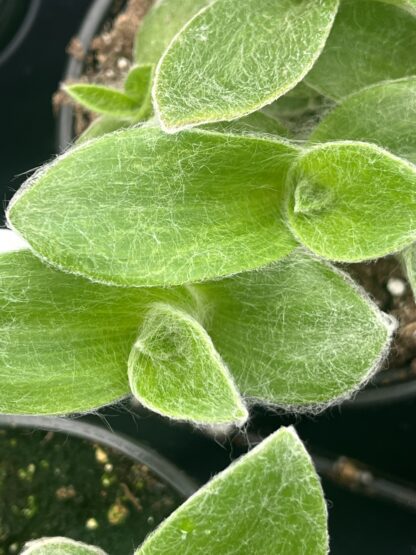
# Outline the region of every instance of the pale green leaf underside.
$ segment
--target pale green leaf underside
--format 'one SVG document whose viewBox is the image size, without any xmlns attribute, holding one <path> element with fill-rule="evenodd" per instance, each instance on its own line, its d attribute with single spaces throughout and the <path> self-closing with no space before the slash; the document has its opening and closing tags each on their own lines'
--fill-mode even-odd
<svg viewBox="0 0 416 555">
<path fill-rule="evenodd" d="M 375 143 L 397 155 L 416 163 L 416 77 L 408 77 L 398 80 L 381 82 L 359 91 L 346 98 L 327 115 L 314 130 L 309 139 L 310 142 L 325 142 L 344 139 L 370 142 Z"/>
<path fill-rule="evenodd" d="M 137 101 L 121 91 L 104 86 L 89 84 L 74 84 L 65 86 L 66 92 L 77 102 L 94 112 L 115 117 L 122 117 L 133 118 L 137 116 L 141 106 Z"/>
<path fill-rule="evenodd" d="M 137 551 L 135 555 L 200 555 L 204 554 L 227 555 L 326 555 L 328 550 L 327 511 L 320 482 L 309 457 L 293 429 L 283 428 L 271 436 L 204 486 L 169 517 L 160 526 Z"/>
<path fill-rule="evenodd" d="M 116 288 L 92 283 L 82 278 L 56 271 L 44 265 L 29 250 L 0 254 L 0 413 L 57 414 L 87 411 L 115 401 L 129 394 L 127 363 L 131 348 L 137 336 L 137 331 L 149 304 L 159 300 L 177 299 L 185 292 L 152 289 Z"/>
<path fill-rule="evenodd" d="M 120 131 L 86 143 L 59 158 L 32 179 L 11 203 L 8 213 L 9 222 L 31 245 L 36 252 L 53 264 L 102 282 L 133 286 L 172 285 L 208 279 L 258 267 L 283 257 L 293 249 L 296 243 L 286 226 L 281 213 L 283 191 L 289 165 L 299 151 L 286 143 L 277 140 L 194 130 L 168 136 L 158 129 L 144 126 Z"/>
<path fill-rule="evenodd" d="M 157 304 L 149 311 L 129 358 L 129 379 L 132 392 L 140 402 L 152 410 L 166 416 L 177 419 L 191 420 L 195 423 L 208 425 L 243 424 L 248 415 L 228 371 L 203 327 L 191 316 L 184 311 L 166 304 Z"/>
<path fill-rule="evenodd" d="M 347 396 L 367 380 L 376 369 L 390 343 L 391 323 L 387 322 L 376 306 L 363 296 L 347 278 L 326 264 L 298 250 L 270 267 L 214 282 L 192 286 L 201 296 L 209 310 L 205 326 L 217 350 L 232 373 L 243 396 L 285 407 L 294 407 L 298 410 L 311 406 L 328 404 L 335 399 Z"/>
<path fill-rule="evenodd" d="M 295 86 L 311 68 L 321 51 L 331 28 L 338 4 L 337 0 L 249 0 L 240 3 L 233 0 L 216 0 L 194 18 L 175 38 L 162 58 L 156 71 L 153 95 L 156 110 L 164 128 L 171 131 L 203 123 L 236 119 L 256 110 L 271 102 Z"/>
<path fill-rule="evenodd" d="M 134 52 L 136 62 L 156 64 L 171 41 L 184 25 L 189 20 L 212 0 L 158 0 L 146 15 L 137 33 L 135 41 Z"/>
<path fill-rule="evenodd" d="M 324 50 L 306 79 L 309 84 L 328 97 L 336 99 L 342 98 L 364 87 L 380 81 L 408 76 L 416 73 L 416 18 L 405 11 L 394 6 L 371 0 L 357 0 L 342 3 Z"/>
<path fill-rule="evenodd" d="M 293 166 L 289 178 L 288 221 L 292 230 L 298 239 L 312 251 L 326 258 L 337 261 L 353 262 L 378 258 L 399 251 L 416 240 L 416 167 L 407 162 L 374 145 L 349 141 L 329 143 L 314 147 L 301 156 Z"/>
<path fill-rule="evenodd" d="M 45 538 L 29 542 L 21 553 L 21 555 L 107 555 L 104 551 L 98 548 L 66 538 L 60 537 L 55 538 Z"/>
</svg>

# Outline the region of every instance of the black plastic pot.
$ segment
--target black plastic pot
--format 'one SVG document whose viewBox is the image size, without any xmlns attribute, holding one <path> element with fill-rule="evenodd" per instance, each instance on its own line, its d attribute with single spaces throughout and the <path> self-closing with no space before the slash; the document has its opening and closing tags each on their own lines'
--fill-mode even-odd
<svg viewBox="0 0 416 555">
<path fill-rule="evenodd" d="M 0 66 L 7 61 L 19 47 L 25 38 L 35 19 L 40 6 L 41 0 L 0 0 Z"/>
<path fill-rule="evenodd" d="M 144 464 L 164 482 L 173 488 L 184 500 L 194 493 L 198 487 L 197 483 L 174 465 L 154 450 L 122 434 L 112 432 L 100 426 L 86 422 L 80 419 L 72 419 L 55 417 L 14 415 L 0 415 L 0 427 L 12 427 L 38 429 L 66 434 L 104 445 L 138 463 Z"/>
<path fill-rule="evenodd" d="M 358 409 L 402 401 L 416 396 L 416 379 L 404 381 L 400 378 L 401 371 L 394 369 L 378 373 L 369 385 L 355 395 L 353 399 L 344 402 L 342 406 L 346 408 Z M 101 26 L 108 16 L 113 0 L 95 0 L 85 18 L 78 34 L 78 38 L 85 52 L 87 52 L 93 37 L 99 34 Z M 73 141 L 75 137 L 74 128 L 74 111 L 72 106 L 65 105 L 61 107 L 58 119 L 57 134 L 57 147 L 60 152 L 64 151 Z M 83 62 L 70 56 L 65 72 L 63 80 L 75 80 L 81 76 L 83 68 Z"/>
</svg>

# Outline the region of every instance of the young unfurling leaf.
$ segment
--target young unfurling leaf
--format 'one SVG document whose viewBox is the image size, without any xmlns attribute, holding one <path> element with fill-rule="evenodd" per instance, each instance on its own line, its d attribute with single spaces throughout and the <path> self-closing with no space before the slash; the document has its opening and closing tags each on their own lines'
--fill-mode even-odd
<svg viewBox="0 0 416 555">
<path fill-rule="evenodd" d="M 299 150 L 281 140 L 193 130 L 174 135 L 166 135 L 157 128 L 144 126 L 120 131 L 86 143 L 62 156 L 35 176 L 25 188 L 17 194 L 8 211 L 9 221 L 31 245 L 38 254 L 59 267 L 107 283 L 142 286 L 179 284 L 213 278 L 261 266 L 287 255 L 296 244 L 281 215 L 285 179 L 290 164 Z"/>
<path fill-rule="evenodd" d="M 345 275 L 301 251 L 296 251 L 283 260 L 266 268 L 217 281 L 192 286 L 209 310 L 204 325 L 222 359 L 228 367 L 244 397 L 296 410 L 325 405 L 350 394 L 367 381 L 380 364 L 391 340 L 392 324 L 352 283 Z"/>
<path fill-rule="evenodd" d="M 289 177 L 288 222 L 297 239 L 314 252 L 330 260 L 352 262 L 378 258 L 401 250 L 416 240 L 416 166 L 372 144 L 346 141 L 329 143 L 313 147 L 298 158 L 293 166 Z"/>
<path fill-rule="evenodd" d="M 413 76 L 397 80 L 381 82 L 359 91 L 347 97 L 326 116 L 314 130 L 309 139 L 310 143 L 338 140 L 350 140 L 365 141 L 375 143 L 397 155 L 416 163 L 416 77 Z"/>
<path fill-rule="evenodd" d="M 193 555 L 205 554 L 226 555 L 236 554 L 241 555 L 326 555 L 328 551 L 327 511 L 320 482 L 309 456 L 292 428 L 282 428 L 214 478 L 190 498 L 159 526 L 136 552 L 136 555 Z"/>
<path fill-rule="evenodd" d="M 66 91 L 75 101 L 84 106 L 93 112 L 109 115 L 114 117 L 135 118 L 138 114 L 141 107 L 135 100 L 123 92 L 119 90 L 104 86 L 91 84 L 74 84 L 65 86 Z"/>
<path fill-rule="evenodd" d="M 27 543 L 22 551 L 21 555 L 107 555 L 104 551 L 98 548 L 66 538 L 60 537 L 54 538 L 44 538 Z"/>
<path fill-rule="evenodd" d="M 350 2 L 342 2 L 330 35 L 323 51 L 317 62 L 306 78 L 306 82 L 323 94 L 334 99 L 340 99 L 364 87 L 380 81 L 404 77 L 416 74 L 416 18 L 399 7 L 372 0 L 355 0 Z"/>
<path fill-rule="evenodd" d="M 278 98 L 297 84 L 311 68 L 321 52 L 331 28 L 338 5 L 338 0 L 247 0 L 243 2 L 232 0 L 216 0 L 194 17 L 174 39 L 162 58 L 156 71 L 153 95 L 156 110 L 165 129 L 171 131 L 204 123 L 236 119 L 256 110 Z"/>
<path fill-rule="evenodd" d="M 185 292 L 151 289 L 141 289 L 115 288 L 92 283 L 84 279 L 57 271 L 43 264 L 28 250 L 0 254 L 0 412 L 19 414 L 61 414 L 87 411 L 115 401 L 129 394 L 127 363 L 130 350 L 137 336 L 137 331 L 149 304 L 156 301 L 176 299 Z"/>
<path fill-rule="evenodd" d="M 152 410 L 166 416 L 177 419 L 190 420 L 196 424 L 212 425 L 243 424 L 248 415 L 228 370 L 221 359 L 204 328 L 188 313 L 167 304 L 158 303 L 150 310 L 144 322 L 137 340 L 131 352 L 129 362 L 129 378 L 132 392 L 139 401 Z"/>
</svg>

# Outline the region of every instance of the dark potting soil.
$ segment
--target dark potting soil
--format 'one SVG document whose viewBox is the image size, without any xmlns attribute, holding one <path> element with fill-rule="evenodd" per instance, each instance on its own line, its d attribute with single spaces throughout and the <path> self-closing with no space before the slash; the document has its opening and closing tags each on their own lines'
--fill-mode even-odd
<svg viewBox="0 0 416 555">
<path fill-rule="evenodd" d="M 416 377 L 416 306 L 412 292 L 399 263 L 394 257 L 388 257 L 374 262 L 348 265 L 343 268 L 366 290 L 381 309 L 397 318 L 399 324 L 390 353 L 381 370 L 400 369 L 394 376 L 390 374 L 388 380 L 404 381 Z M 100 35 L 94 38 L 89 52 L 85 53 L 74 38 L 69 45 L 69 52 L 84 62 L 84 73 L 78 81 L 103 84 L 122 89 L 123 82 L 133 62 L 132 56 L 135 34 L 142 19 L 154 0 L 130 0 L 126 2 L 116 0 L 113 4 L 113 15 L 109 14 L 108 20 L 104 25 Z M 75 130 L 77 135 L 81 134 L 96 116 L 74 104 L 64 92 L 60 91 L 53 97 L 56 109 L 63 103 L 73 103 L 75 111 Z M 324 105 L 321 111 L 308 116 L 306 125 L 316 124 L 321 116 L 328 108 Z M 125 6 L 121 13 L 117 12 L 121 6 Z"/>
<path fill-rule="evenodd" d="M 32 539 L 47 536 L 65 536 L 101 547 L 111 555 L 131 553 L 155 527 L 181 503 L 180 496 L 152 473 L 146 465 L 137 463 L 106 447 L 59 433 L 16 429 L 0 429 L 0 555 L 7 555 L 19 553 L 24 543 Z"/>
</svg>

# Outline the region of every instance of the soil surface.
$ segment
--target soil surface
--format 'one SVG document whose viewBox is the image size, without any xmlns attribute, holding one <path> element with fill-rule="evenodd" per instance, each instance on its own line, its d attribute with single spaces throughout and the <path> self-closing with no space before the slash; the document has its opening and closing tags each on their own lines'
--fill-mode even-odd
<svg viewBox="0 0 416 555">
<path fill-rule="evenodd" d="M 350 273 L 355 280 L 360 283 L 382 310 L 395 316 L 399 322 L 399 327 L 396 333 L 391 351 L 380 372 L 379 381 L 400 381 L 416 378 L 416 307 L 412 292 L 398 261 L 392 256 L 373 262 L 344 266 L 344 270 Z M 119 15 L 110 17 L 103 29 L 102 33 L 93 40 L 90 52 L 85 53 L 80 50 L 75 38 L 69 45 L 69 52 L 84 61 L 84 74 L 79 81 L 104 84 L 120 88 L 131 65 L 134 40 L 137 29 L 144 15 L 154 0 L 131 0 L 127 2 L 115 1 L 113 14 L 117 14 L 121 6 L 125 5 L 125 9 Z M 75 106 L 75 129 L 77 135 L 81 134 L 96 117 L 79 106 Z M 56 107 L 71 100 L 62 91 L 56 94 L 54 101 Z M 308 126 L 318 122 L 319 116 L 309 114 Z M 400 369 L 387 377 L 384 369 Z"/>
<path fill-rule="evenodd" d="M 26 541 L 46 536 L 65 536 L 101 547 L 111 555 L 131 553 L 155 527 L 181 503 L 180 496 L 152 473 L 146 465 L 135 463 L 126 457 L 106 447 L 62 434 L 40 431 L 0 428 L 0 555 L 18 554 Z"/>
</svg>

